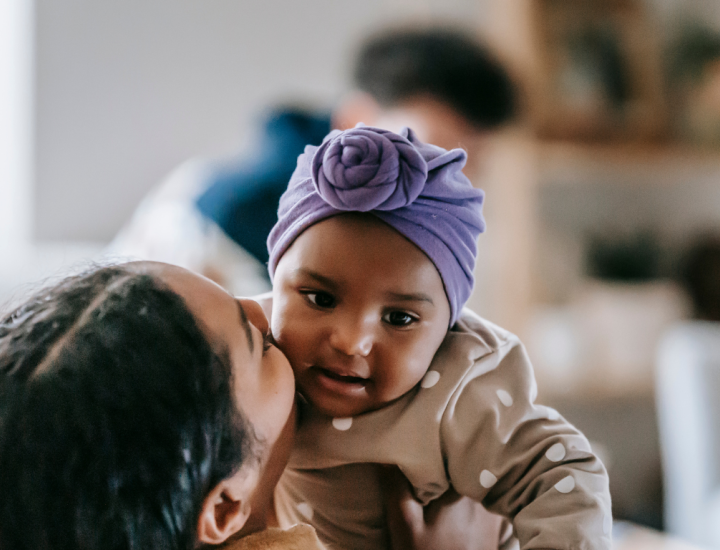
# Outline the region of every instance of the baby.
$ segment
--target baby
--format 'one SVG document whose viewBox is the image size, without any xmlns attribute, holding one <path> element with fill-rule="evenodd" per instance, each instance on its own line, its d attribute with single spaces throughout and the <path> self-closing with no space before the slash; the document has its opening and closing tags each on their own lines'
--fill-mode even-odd
<svg viewBox="0 0 720 550">
<path fill-rule="evenodd" d="M 319 148 L 308 145 L 279 204 L 279 220 L 268 240 L 270 273 L 273 280 L 271 333 L 292 364 L 299 392 L 305 397 L 296 445 L 276 493 L 276 509 L 281 523 L 310 522 L 329 546 L 336 549 L 385 548 L 387 535 L 376 463 L 397 465 L 412 484 L 417 499 L 425 504 L 452 488 L 511 520 L 521 548 L 586 549 L 611 547 L 611 515 L 607 473 L 583 436 L 553 409 L 535 404 L 536 385 L 530 361 L 517 337 L 463 308 L 472 290 L 477 238 L 483 230 L 482 195 L 462 173 L 467 154 L 421 143 L 408 128 L 397 134 L 377 128 L 359 127 L 330 134 Z"/>
</svg>

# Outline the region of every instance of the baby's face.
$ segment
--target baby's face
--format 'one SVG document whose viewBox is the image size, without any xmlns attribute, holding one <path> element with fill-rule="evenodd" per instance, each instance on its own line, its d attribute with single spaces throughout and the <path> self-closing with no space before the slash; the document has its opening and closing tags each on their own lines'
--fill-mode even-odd
<svg viewBox="0 0 720 550">
<path fill-rule="evenodd" d="M 446 334 L 449 324 L 450 310 L 441 278 L 434 265 L 422 251 L 396 231 L 371 215 L 343 214 L 315 224 L 300 235 L 280 260 L 274 278 L 272 332 L 277 344 L 290 360 L 300 392 L 321 412 L 334 417 L 349 417 L 378 408 L 402 396 L 422 379 Z"/>
</svg>

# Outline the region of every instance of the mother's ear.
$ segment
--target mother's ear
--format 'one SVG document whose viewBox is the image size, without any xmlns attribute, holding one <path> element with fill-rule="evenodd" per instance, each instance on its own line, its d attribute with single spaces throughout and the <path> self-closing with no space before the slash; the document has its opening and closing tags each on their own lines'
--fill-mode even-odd
<svg viewBox="0 0 720 550">
<path fill-rule="evenodd" d="M 198 522 L 198 540 L 207 544 L 216 545 L 223 543 L 230 537 L 240 531 L 246 524 L 251 513 L 251 503 L 254 492 L 258 484 L 258 474 L 254 470 L 249 473 L 247 468 L 242 468 L 237 473 L 219 483 L 205 498 Z"/>
</svg>

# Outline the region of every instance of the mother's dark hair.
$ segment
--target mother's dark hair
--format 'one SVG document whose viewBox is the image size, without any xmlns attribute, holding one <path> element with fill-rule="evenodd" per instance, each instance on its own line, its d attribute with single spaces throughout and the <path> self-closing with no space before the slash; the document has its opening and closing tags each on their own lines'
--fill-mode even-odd
<svg viewBox="0 0 720 550">
<path fill-rule="evenodd" d="M 41 293 L 0 321 L 0 548 L 4 550 L 42 550 L 189 549 L 195 547 L 198 516 L 207 492 L 235 471 L 251 455 L 255 438 L 233 401 L 230 364 L 225 354 L 212 349 L 181 297 L 153 277 L 117 267 L 103 267 L 66 280 Z"/>
</svg>

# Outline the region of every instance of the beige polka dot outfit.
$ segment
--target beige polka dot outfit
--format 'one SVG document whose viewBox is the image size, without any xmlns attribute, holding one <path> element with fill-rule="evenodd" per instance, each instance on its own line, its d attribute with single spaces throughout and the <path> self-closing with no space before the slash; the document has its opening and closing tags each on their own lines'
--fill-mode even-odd
<svg viewBox="0 0 720 550">
<path fill-rule="evenodd" d="M 554 410 L 534 403 L 537 389 L 531 365 L 524 348 L 516 336 L 465 310 L 439 349 L 426 375 L 414 390 L 385 408 L 351 418 L 330 418 L 317 413 L 310 405 L 302 405 L 302 418 L 295 449 L 277 490 L 276 507 L 282 524 L 311 523 L 330 549 L 381 549 L 386 547 L 386 531 L 380 483 L 375 463 L 398 465 L 413 486 L 418 499 L 426 503 L 443 494 L 451 485 L 462 494 L 482 502 L 487 509 L 510 518 L 521 549 L 610 549 L 612 523 L 607 475 L 604 466 L 591 451 L 588 440 Z"/>
</svg>

